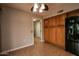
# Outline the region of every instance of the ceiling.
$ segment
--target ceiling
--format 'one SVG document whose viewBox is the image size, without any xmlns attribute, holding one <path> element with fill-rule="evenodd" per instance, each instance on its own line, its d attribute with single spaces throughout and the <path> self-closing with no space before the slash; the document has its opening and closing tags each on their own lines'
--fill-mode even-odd
<svg viewBox="0 0 79 59">
<path fill-rule="evenodd" d="M 44 18 L 50 17 L 54 15 L 61 14 L 56 12 L 60 11 L 59 10 L 63 9 L 64 12 L 67 12 L 72 10 L 77 9 L 79 8 L 79 3 L 47 3 L 49 10 L 47 11 L 42 12 L 44 13 L 37 13 L 39 12 L 35 13 L 31 12 L 31 8 L 33 5 L 33 3 L 11 3 L 7 4 L 3 4 L 3 6 L 8 6 L 6 7 L 14 8 L 19 10 L 26 11 L 30 13 L 37 14 L 35 15 L 42 16 Z"/>
</svg>

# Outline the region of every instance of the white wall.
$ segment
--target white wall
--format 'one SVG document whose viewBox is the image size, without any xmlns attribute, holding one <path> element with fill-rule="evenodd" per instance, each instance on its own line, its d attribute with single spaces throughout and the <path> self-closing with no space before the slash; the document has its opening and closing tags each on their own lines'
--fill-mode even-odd
<svg viewBox="0 0 79 59">
<path fill-rule="evenodd" d="M 9 8 L 3 8 L 2 13 L 2 20 L 1 24 L 2 38 L 2 50 L 4 51 L 18 48 L 25 46 L 32 45 L 34 44 L 32 37 L 32 15 L 31 17 L 28 13 L 21 11 Z"/>
</svg>

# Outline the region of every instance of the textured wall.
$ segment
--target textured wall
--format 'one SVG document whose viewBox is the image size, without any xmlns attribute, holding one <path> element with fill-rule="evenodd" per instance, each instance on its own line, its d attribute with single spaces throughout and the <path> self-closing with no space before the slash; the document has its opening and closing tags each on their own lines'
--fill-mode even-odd
<svg viewBox="0 0 79 59">
<path fill-rule="evenodd" d="M 30 45 L 33 44 L 32 33 L 31 34 L 32 28 L 32 15 L 31 17 L 28 13 L 21 11 L 9 8 L 3 8 L 2 15 L 1 29 L 2 31 L 2 50 L 4 51 L 17 48 Z"/>
</svg>

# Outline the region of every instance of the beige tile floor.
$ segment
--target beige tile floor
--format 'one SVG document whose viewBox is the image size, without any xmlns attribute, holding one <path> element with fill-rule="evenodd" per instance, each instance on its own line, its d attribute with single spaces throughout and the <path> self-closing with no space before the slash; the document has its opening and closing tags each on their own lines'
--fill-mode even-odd
<svg viewBox="0 0 79 59">
<path fill-rule="evenodd" d="M 35 44 L 32 46 L 31 46 L 24 48 L 14 51 L 8 53 L 14 56 L 74 56 L 74 55 L 68 52 L 63 49 L 59 48 L 56 46 L 46 43 L 42 42 L 41 44 L 40 39 L 36 38 L 35 40 Z"/>
</svg>

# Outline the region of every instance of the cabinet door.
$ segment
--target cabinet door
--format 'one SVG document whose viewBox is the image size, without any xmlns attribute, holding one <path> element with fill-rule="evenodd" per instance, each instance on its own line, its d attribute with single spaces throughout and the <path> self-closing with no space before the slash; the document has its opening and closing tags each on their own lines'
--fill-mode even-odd
<svg viewBox="0 0 79 59">
<path fill-rule="evenodd" d="M 57 45 L 62 48 L 65 48 L 65 30 L 63 26 L 59 27 L 57 27 L 56 30 L 56 35 Z"/>
<path fill-rule="evenodd" d="M 49 20 L 44 20 L 44 26 L 45 28 L 49 27 Z"/>
<path fill-rule="evenodd" d="M 56 41 L 56 28 L 54 27 L 50 29 L 50 42 L 55 45 L 57 44 Z"/>
<path fill-rule="evenodd" d="M 44 20 L 44 36 L 45 42 L 49 42 L 50 37 L 48 36 L 50 36 L 49 29 L 49 20 Z"/>
<path fill-rule="evenodd" d="M 66 14 L 64 14 L 56 16 L 56 23 L 57 27 L 59 25 L 65 25 L 65 20 Z"/>
<path fill-rule="evenodd" d="M 55 18 L 56 17 L 54 17 L 50 19 L 49 22 L 49 26 L 51 27 L 55 26 L 56 23 Z"/>
<path fill-rule="evenodd" d="M 44 28 L 44 36 L 45 42 L 50 42 L 50 39 L 49 41 L 50 37 L 49 28 Z"/>
<path fill-rule="evenodd" d="M 79 48 L 79 43 L 78 42 L 74 42 L 74 48 L 71 49 L 74 49 L 74 52 L 71 52 L 79 56 L 79 50 L 78 46 Z"/>
</svg>

